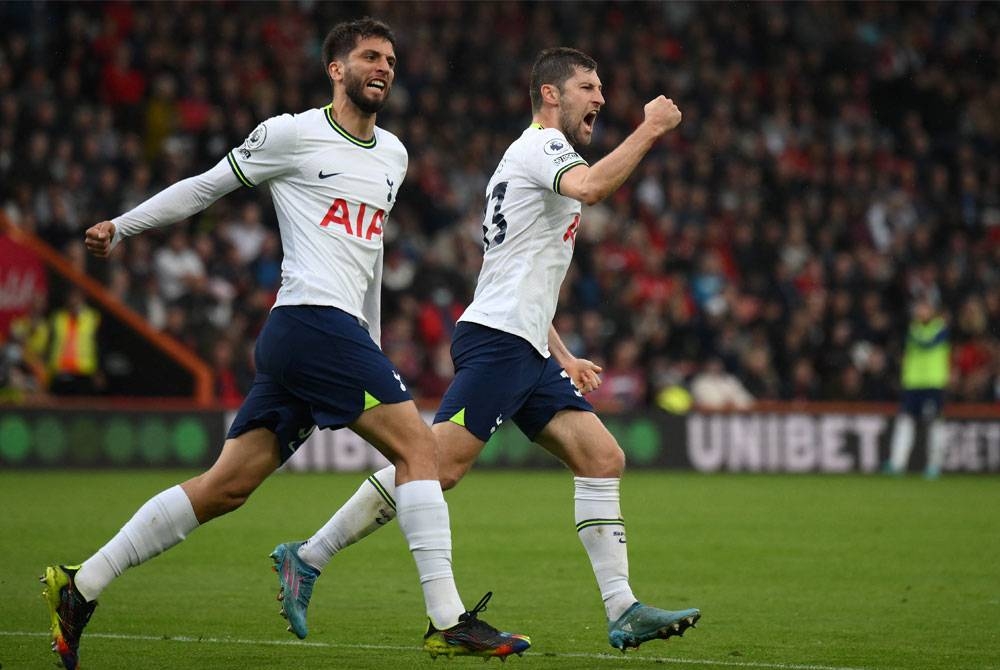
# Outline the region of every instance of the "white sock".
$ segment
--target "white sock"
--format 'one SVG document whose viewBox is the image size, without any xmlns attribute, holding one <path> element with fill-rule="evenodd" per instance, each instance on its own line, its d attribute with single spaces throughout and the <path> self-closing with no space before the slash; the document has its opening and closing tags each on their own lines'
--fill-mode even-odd
<svg viewBox="0 0 1000 670">
<path fill-rule="evenodd" d="M 927 472 L 937 474 L 941 471 L 946 453 L 946 442 L 947 430 L 943 421 L 939 419 L 935 419 L 930 424 L 928 431 L 928 455 L 926 468 Z"/>
<path fill-rule="evenodd" d="M 621 517 L 619 500 L 620 478 L 593 478 L 575 477 L 575 516 L 578 535 L 588 554 L 605 606 L 608 619 L 615 622 L 636 600 L 629 584 L 627 549 L 624 522 Z"/>
<path fill-rule="evenodd" d="M 396 486 L 396 499 L 399 524 L 415 560 L 424 595 L 427 614 L 436 629 L 442 630 L 454 626 L 465 609 L 457 591 L 453 575 L 451 553 L 452 548 L 448 510 L 439 482 L 435 480 L 415 480 Z"/>
<path fill-rule="evenodd" d="M 180 542 L 199 525 L 190 501 L 182 488 L 177 485 L 158 494 L 145 503 L 111 540 L 82 564 L 74 579 L 77 590 L 88 601 L 95 600 L 111 581 L 122 574 L 128 568 L 141 564 Z"/>
<path fill-rule="evenodd" d="M 321 571 L 337 552 L 364 538 L 396 517 L 395 486 L 395 467 L 390 465 L 370 476 L 350 499 L 335 513 L 331 519 L 299 548 L 298 555 L 307 564 Z"/>
<path fill-rule="evenodd" d="M 891 440 L 891 447 L 890 466 L 893 472 L 901 473 L 907 470 L 909 460 L 915 437 L 915 421 L 909 414 L 899 414 L 896 418 Z"/>
</svg>

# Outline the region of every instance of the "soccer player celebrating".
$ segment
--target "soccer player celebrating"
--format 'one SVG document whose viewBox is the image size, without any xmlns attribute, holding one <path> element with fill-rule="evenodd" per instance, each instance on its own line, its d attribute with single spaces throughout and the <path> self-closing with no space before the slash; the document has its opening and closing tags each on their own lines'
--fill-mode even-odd
<svg viewBox="0 0 1000 670">
<path fill-rule="evenodd" d="M 574 149 L 590 143 L 595 121 L 604 102 L 594 60 L 576 49 L 556 48 L 542 51 L 532 69 L 530 88 L 534 122 L 509 146 L 487 186 L 487 205 L 483 228 L 484 260 L 473 301 L 456 326 L 452 347 L 456 374 L 433 421 L 440 448 L 439 469 L 443 488 L 451 488 L 466 473 L 494 431 L 507 419 L 512 419 L 528 437 L 561 459 L 574 474 L 576 529 L 590 559 L 605 604 L 610 645 L 621 650 L 683 632 L 701 617 L 698 609 L 668 611 L 639 603 L 629 586 L 625 526 L 620 514 L 619 487 L 624 467 L 624 453 L 582 395 L 599 386 L 601 369 L 590 361 L 573 357 L 552 326 L 560 286 L 570 263 L 580 219 L 581 203 L 594 204 L 616 191 L 658 139 L 681 122 L 681 113 L 672 101 L 660 96 L 645 105 L 645 121 L 612 152 L 590 167 Z M 372 475 L 350 500 L 309 541 L 280 544 L 274 554 L 295 565 L 296 579 L 311 584 L 336 552 L 368 535 L 399 511 L 399 491 L 392 465 Z M 296 635 L 305 636 L 309 590 L 301 590 L 298 598 L 284 600 L 284 610 Z M 278 575 L 285 594 L 289 587 L 285 577 Z"/>
<path fill-rule="evenodd" d="M 101 550 L 78 566 L 50 565 L 42 579 L 51 613 L 53 647 L 68 670 L 77 668 L 80 637 L 105 587 L 128 568 L 140 564 L 180 542 L 199 525 L 237 508 L 316 428 L 350 428 L 378 447 L 394 466 L 394 498 L 400 526 L 416 562 L 430 624 L 424 645 L 433 654 L 500 656 L 522 652 L 530 646 L 528 637 L 500 632 L 477 617 L 485 602 L 466 612 L 452 574 L 449 515 L 438 478 L 435 436 L 422 420 L 403 381 L 378 346 L 384 225 L 407 168 L 407 151 L 396 137 L 375 125 L 376 115 L 391 91 L 396 63 L 394 34 L 385 23 L 364 19 L 335 26 L 323 44 L 323 61 L 333 88 L 333 103 L 323 108 L 268 119 L 211 170 L 177 183 L 120 217 L 94 225 L 85 233 L 89 251 L 104 258 L 121 239 L 189 217 L 231 191 L 269 181 L 283 244 L 282 284 L 273 309 L 257 340 L 255 381 L 231 428 L 217 461 L 207 472 L 153 496 Z M 307 596 L 311 586 L 279 560 L 288 599 Z"/>
</svg>

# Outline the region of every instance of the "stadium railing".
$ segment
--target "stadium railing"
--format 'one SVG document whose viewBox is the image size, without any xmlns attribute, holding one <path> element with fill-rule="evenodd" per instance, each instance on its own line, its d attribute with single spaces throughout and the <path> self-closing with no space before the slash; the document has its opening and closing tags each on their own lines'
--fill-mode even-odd
<svg viewBox="0 0 1000 670">
<path fill-rule="evenodd" d="M 80 288 L 85 294 L 100 310 L 164 357 L 172 364 L 178 366 L 190 376 L 188 398 L 195 406 L 208 407 L 213 403 L 213 374 L 208 364 L 182 344 L 154 328 L 141 316 L 120 301 L 97 281 L 72 265 L 65 257 L 36 235 L 14 225 L 0 211 L 0 235 L 7 235 L 18 244 L 34 253 L 48 269 L 67 283 Z M 141 394 L 156 397 L 155 378 L 150 381 L 155 385 Z"/>
</svg>

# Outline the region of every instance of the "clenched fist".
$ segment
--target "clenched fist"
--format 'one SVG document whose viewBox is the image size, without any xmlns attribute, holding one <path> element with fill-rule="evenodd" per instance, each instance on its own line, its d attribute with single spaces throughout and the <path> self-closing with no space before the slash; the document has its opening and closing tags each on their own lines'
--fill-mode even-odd
<svg viewBox="0 0 1000 670">
<path fill-rule="evenodd" d="M 601 384 L 601 379 L 599 375 L 603 370 L 601 367 L 588 360 L 580 358 L 576 358 L 566 364 L 564 369 L 569 376 L 573 384 L 581 393 L 586 394 L 597 389 Z"/>
<path fill-rule="evenodd" d="M 681 122 L 682 116 L 680 111 L 676 105 L 672 100 L 660 95 L 645 105 L 644 109 L 645 117 L 645 123 L 650 124 L 657 135 L 661 135 L 673 129 Z"/>
<path fill-rule="evenodd" d="M 110 221 L 103 221 L 87 229 L 85 236 L 85 243 L 88 250 L 96 256 L 104 258 L 108 257 L 111 249 L 111 244 L 115 231 L 115 225 Z"/>
</svg>

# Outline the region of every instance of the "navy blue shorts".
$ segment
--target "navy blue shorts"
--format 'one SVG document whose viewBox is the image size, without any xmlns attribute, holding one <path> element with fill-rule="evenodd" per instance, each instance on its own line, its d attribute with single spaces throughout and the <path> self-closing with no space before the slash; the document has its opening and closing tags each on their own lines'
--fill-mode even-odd
<svg viewBox="0 0 1000 670">
<path fill-rule="evenodd" d="M 544 358 L 524 338 L 470 322 L 460 322 L 455 330 L 451 348 L 456 374 L 443 399 L 433 423 L 452 421 L 463 426 L 484 443 L 506 419 L 510 418 L 532 441 L 561 409 L 593 411 L 593 407 L 576 388 L 567 375 L 553 358 Z"/>
<path fill-rule="evenodd" d="M 275 433 L 279 441 L 281 461 L 287 460 L 316 427 L 337 429 L 354 422 L 365 410 L 377 405 L 399 403 L 412 399 L 405 385 L 387 357 L 376 345 L 358 319 L 337 308 L 318 306 L 282 306 L 272 310 L 256 342 L 255 359 L 257 371 L 253 384 L 226 437 L 234 438 L 254 428 L 263 427 Z"/>
<path fill-rule="evenodd" d="M 944 391 L 940 389 L 912 389 L 903 391 L 902 398 L 902 405 L 903 411 L 918 420 L 931 420 L 937 418 L 942 413 L 944 402 Z"/>
</svg>

